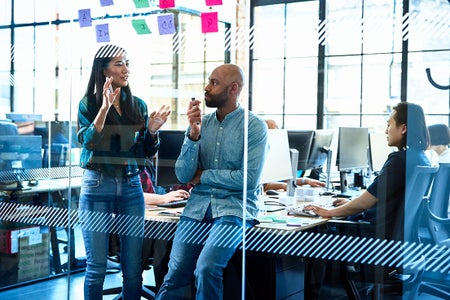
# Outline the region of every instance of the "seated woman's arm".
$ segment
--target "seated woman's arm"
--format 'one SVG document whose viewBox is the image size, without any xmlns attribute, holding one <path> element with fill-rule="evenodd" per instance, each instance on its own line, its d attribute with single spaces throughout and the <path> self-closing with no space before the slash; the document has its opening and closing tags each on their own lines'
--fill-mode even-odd
<svg viewBox="0 0 450 300">
<path fill-rule="evenodd" d="M 362 212 L 372 207 L 377 203 L 378 199 L 367 191 L 364 191 L 360 196 L 337 207 L 330 209 L 324 208 L 314 205 L 308 205 L 304 207 L 305 210 L 312 211 L 318 215 L 326 218 L 339 217 L 346 217 L 354 215 Z"/>
</svg>

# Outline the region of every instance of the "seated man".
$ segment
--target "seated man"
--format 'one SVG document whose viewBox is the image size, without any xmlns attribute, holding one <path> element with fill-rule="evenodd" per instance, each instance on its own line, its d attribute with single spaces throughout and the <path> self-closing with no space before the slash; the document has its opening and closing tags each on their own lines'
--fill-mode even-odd
<svg viewBox="0 0 450 300">
<path fill-rule="evenodd" d="M 296 186 L 309 185 L 312 187 L 325 187 L 326 183 L 312 178 L 304 177 L 298 177 L 300 178 L 296 178 Z M 272 183 L 268 183 L 264 184 L 264 191 L 270 190 L 274 190 L 287 191 L 287 183 L 285 182 L 270 182 Z M 279 128 L 277 124 L 274 120 L 270 119 L 265 119 L 265 121 L 268 127 L 268 129 L 279 129 Z"/>
<path fill-rule="evenodd" d="M 430 135 L 430 145 L 429 149 L 431 153 L 434 153 L 434 155 L 431 155 L 433 161 L 431 162 L 435 163 L 433 158 L 437 155 L 437 163 L 450 163 L 450 152 L 449 148 L 450 140 L 450 130 L 448 126 L 444 124 L 434 124 L 427 127 Z"/>
</svg>

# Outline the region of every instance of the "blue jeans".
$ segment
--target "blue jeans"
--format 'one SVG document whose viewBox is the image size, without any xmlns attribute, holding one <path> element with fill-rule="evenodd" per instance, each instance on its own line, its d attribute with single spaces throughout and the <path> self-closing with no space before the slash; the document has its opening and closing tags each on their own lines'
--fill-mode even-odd
<svg viewBox="0 0 450 300">
<path fill-rule="evenodd" d="M 210 208 L 202 222 L 185 217 L 181 217 L 177 227 L 170 257 L 168 274 L 167 274 L 156 298 L 158 300 L 166 299 L 170 300 L 177 299 L 193 299 L 192 290 L 192 283 L 195 275 L 196 300 L 202 300 L 207 299 L 218 300 L 223 298 L 223 271 L 231 258 L 242 241 L 242 219 L 234 216 L 226 216 L 212 219 Z M 246 227 L 249 228 L 254 225 L 254 221 L 248 221 Z"/>
<path fill-rule="evenodd" d="M 140 299 L 142 287 L 142 250 L 145 207 L 142 188 L 139 175 L 127 178 L 106 176 L 98 171 L 85 170 L 83 178 L 80 195 L 80 220 L 87 258 L 87 265 L 84 284 L 84 297 L 89 300 L 102 299 L 103 286 L 106 272 L 110 232 L 118 232 L 120 240 L 120 264 L 122 269 L 123 285 L 122 291 L 124 299 Z"/>
</svg>

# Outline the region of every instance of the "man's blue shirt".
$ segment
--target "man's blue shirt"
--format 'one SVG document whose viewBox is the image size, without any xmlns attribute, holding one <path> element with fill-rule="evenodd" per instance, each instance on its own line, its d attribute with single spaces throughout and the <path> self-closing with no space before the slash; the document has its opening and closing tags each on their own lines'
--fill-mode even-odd
<svg viewBox="0 0 450 300">
<path fill-rule="evenodd" d="M 246 218 L 255 219 L 258 213 L 257 200 L 258 188 L 267 149 L 267 127 L 264 120 L 250 111 L 239 107 L 234 111 L 228 114 L 221 123 L 217 118 L 215 112 L 202 117 L 201 137 L 199 141 L 193 141 L 188 138 L 190 128 L 186 131 L 186 136 L 179 156 L 175 166 L 176 175 L 181 182 L 186 183 L 190 182 L 198 168 L 203 170 L 199 184 L 194 187 L 189 200 L 183 212 L 183 216 L 195 219 L 202 220 L 210 204 L 213 218 L 224 216 L 234 216 L 243 217 L 243 211 L 246 211 Z M 248 138 L 247 173 L 244 175 L 244 126 L 245 113 L 248 113 Z M 247 203 L 244 209 L 243 192 L 243 184 L 244 176 L 247 175 Z"/>
</svg>

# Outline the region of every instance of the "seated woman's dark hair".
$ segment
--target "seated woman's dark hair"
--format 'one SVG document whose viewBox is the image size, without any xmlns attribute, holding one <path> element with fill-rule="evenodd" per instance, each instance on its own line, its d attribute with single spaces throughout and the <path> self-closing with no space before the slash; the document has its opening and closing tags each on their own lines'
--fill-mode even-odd
<svg viewBox="0 0 450 300">
<path fill-rule="evenodd" d="M 405 124 L 407 127 L 407 132 L 402 143 L 402 147 L 404 147 L 419 150 L 425 150 L 428 148 L 430 141 L 428 130 L 426 125 L 425 116 L 423 110 L 421 106 L 413 103 L 407 102 L 401 102 L 392 108 L 396 111 L 393 117 L 398 125 Z"/>
</svg>

